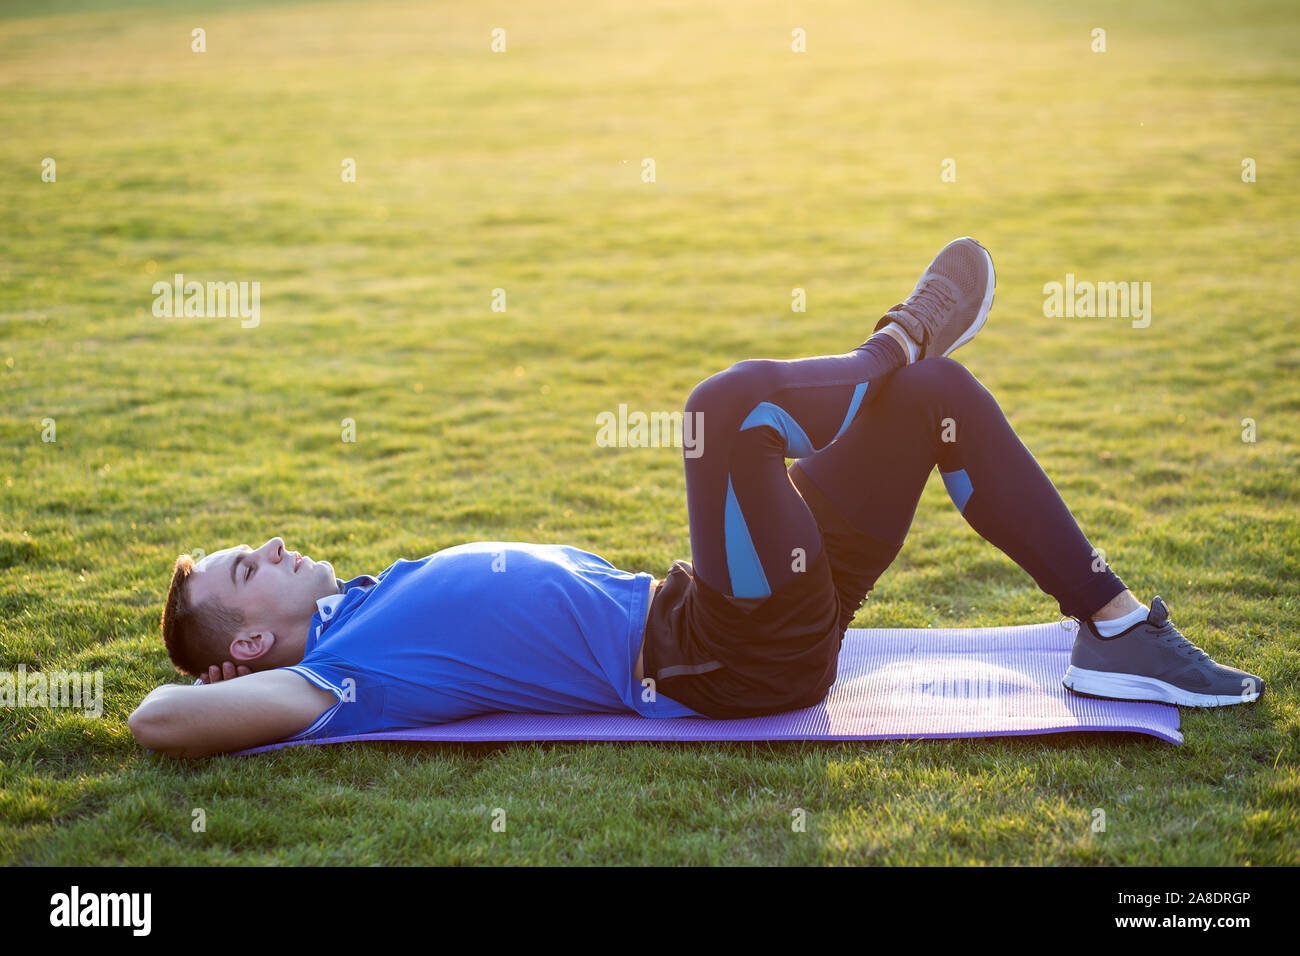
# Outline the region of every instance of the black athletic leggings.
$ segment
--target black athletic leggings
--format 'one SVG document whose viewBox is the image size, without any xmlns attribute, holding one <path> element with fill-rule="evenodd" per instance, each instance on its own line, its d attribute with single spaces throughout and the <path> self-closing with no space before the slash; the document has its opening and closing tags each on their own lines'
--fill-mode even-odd
<svg viewBox="0 0 1300 956">
<path fill-rule="evenodd" d="M 814 499 L 827 536 L 834 534 L 836 586 L 849 619 L 901 548 L 930 471 L 937 466 L 956 508 L 977 532 L 1012 558 L 1070 617 L 1087 618 L 1125 588 L 1121 580 L 1101 561 L 1047 476 L 1011 428 L 994 398 L 963 365 L 944 357 L 927 358 L 909 366 L 899 344 L 881 334 L 849 353 L 794 360 L 745 360 L 703 381 L 692 391 L 685 408 L 701 424 L 703 454 L 684 458 L 694 573 L 712 589 L 760 614 L 764 600 L 812 567 L 824 547 L 823 532 L 805 497 Z M 785 458 L 799 459 L 787 472 Z"/>
<path fill-rule="evenodd" d="M 975 530 L 1015 560 L 1069 616 L 1089 617 L 1125 587 L 1098 557 L 1043 471 L 1011 429 L 994 399 L 962 365 L 941 356 L 906 365 L 903 350 L 891 337 L 879 335 L 849 353 L 796 360 L 745 360 L 705 380 L 691 392 L 685 410 L 695 428 L 693 445 L 684 452 L 693 562 L 675 562 L 651 604 L 644 643 L 645 673 L 658 692 L 712 718 L 743 718 L 815 706 L 835 681 L 842 636 L 864 598 L 901 548 L 929 473 L 937 465 L 955 505 Z"/>
</svg>

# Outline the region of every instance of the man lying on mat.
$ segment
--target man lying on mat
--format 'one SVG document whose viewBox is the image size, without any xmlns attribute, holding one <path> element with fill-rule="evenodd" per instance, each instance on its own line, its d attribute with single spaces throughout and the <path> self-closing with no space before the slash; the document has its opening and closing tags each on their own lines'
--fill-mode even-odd
<svg viewBox="0 0 1300 956">
<path fill-rule="evenodd" d="M 992 261 L 983 245 L 964 237 L 946 245 L 921 276 L 909 298 L 886 313 L 864 344 L 846 353 L 792 360 L 744 360 L 696 385 L 685 405 L 687 418 L 701 423 L 698 457 L 684 456 L 692 562 L 676 561 L 664 580 L 618 569 L 594 554 L 568 546 L 479 541 L 393 564 L 377 576 L 339 580 L 331 565 L 286 549 L 281 539 L 177 560 L 161 622 L 166 647 L 178 671 L 201 678 L 198 686 L 165 685 L 149 694 L 129 720 L 143 746 L 174 755 L 201 756 L 281 741 L 423 726 L 498 711 L 537 713 L 632 712 L 654 717 L 746 718 L 817 705 L 835 680 L 841 640 L 855 613 L 903 544 L 929 473 L 937 466 L 954 504 L 975 531 L 1013 559 L 1080 627 L 1063 684 L 1076 694 L 1211 707 L 1256 700 L 1265 688 L 1260 678 L 1217 663 L 1178 632 L 1159 596 L 1142 606 L 1091 546 L 1051 482 L 1007 422 L 994 397 L 949 353 L 972 338 L 986 321 L 996 285 Z"/>
</svg>

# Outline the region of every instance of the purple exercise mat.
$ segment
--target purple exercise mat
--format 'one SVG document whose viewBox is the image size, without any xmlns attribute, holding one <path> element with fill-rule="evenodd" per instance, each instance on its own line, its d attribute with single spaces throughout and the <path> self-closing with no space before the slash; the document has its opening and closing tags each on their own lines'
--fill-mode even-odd
<svg viewBox="0 0 1300 956">
<path fill-rule="evenodd" d="M 838 678 L 824 701 L 816 706 L 766 717 L 723 720 L 696 718 L 647 718 L 634 714 L 489 714 L 425 727 L 279 743 L 239 752 L 247 755 L 291 746 L 359 741 L 704 740 L 827 740 L 974 737 L 1055 733 L 1075 731 L 1112 731 L 1146 733 L 1176 744 L 1183 743 L 1176 706 L 1078 697 L 1062 686 L 1077 625 L 1070 621 L 993 628 L 849 629 L 841 648 Z"/>
</svg>

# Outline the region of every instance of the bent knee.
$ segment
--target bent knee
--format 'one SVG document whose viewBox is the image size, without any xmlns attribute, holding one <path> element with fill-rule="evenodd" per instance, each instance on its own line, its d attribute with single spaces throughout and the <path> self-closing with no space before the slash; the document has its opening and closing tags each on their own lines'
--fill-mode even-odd
<svg viewBox="0 0 1300 956">
<path fill-rule="evenodd" d="M 748 359 L 734 364 L 728 368 L 712 375 L 697 384 L 688 397 L 685 407 L 685 412 L 717 411 L 752 406 L 757 398 L 770 391 L 770 377 L 774 361 L 765 359 Z"/>
<path fill-rule="evenodd" d="M 897 371 L 889 383 L 885 393 L 892 393 L 894 399 L 904 398 L 915 401 L 935 401 L 954 395 L 970 395 L 977 391 L 983 391 L 983 387 L 969 370 L 961 363 L 944 356 L 926 358 Z"/>
</svg>

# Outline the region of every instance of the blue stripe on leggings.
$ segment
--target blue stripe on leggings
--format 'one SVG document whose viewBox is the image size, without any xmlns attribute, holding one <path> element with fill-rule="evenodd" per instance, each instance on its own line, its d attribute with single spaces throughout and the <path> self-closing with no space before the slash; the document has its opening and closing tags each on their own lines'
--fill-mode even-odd
<svg viewBox="0 0 1300 956">
<path fill-rule="evenodd" d="M 856 386 L 850 405 L 840 428 L 832 440 L 833 441 L 839 438 L 848 427 L 856 414 L 870 382 L 864 382 Z"/>
<path fill-rule="evenodd" d="M 767 597 L 771 593 L 765 574 L 749 533 L 746 522 L 735 495 L 729 475 L 728 481 L 724 528 L 728 569 L 732 592 L 735 597 Z"/>
<path fill-rule="evenodd" d="M 809 456 L 820 450 L 813 447 L 806 433 L 786 410 L 773 403 L 764 401 L 756 405 L 742 423 L 739 430 L 762 426 L 772 427 L 783 439 L 786 457 L 800 458 Z M 843 422 L 831 441 L 838 439 L 848 427 L 854 418 L 869 386 L 869 382 L 863 382 L 856 386 Z"/>
<path fill-rule="evenodd" d="M 807 435 L 787 411 L 770 402 L 759 402 L 749 414 L 740 426 L 740 431 L 765 425 L 774 428 L 783 439 L 786 457 L 803 458 L 811 455 L 815 452 Z"/>
<path fill-rule="evenodd" d="M 949 495 L 960 512 L 963 512 L 973 491 L 973 485 L 964 469 L 960 469 L 952 472 L 940 472 L 943 481 Z"/>
</svg>

